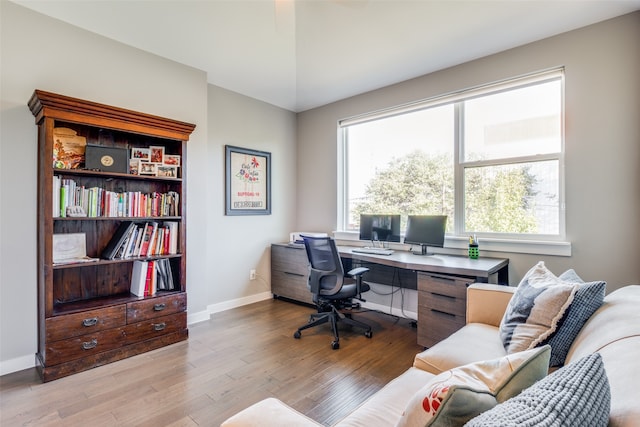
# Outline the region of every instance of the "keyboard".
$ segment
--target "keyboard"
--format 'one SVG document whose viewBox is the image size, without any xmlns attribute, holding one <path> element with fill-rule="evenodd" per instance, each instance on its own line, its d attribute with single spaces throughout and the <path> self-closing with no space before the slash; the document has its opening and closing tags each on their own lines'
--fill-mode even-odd
<svg viewBox="0 0 640 427">
<path fill-rule="evenodd" d="M 361 248 L 356 248 L 352 249 L 352 252 L 357 253 L 371 254 L 380 255 L 390 255 L 394 253 L 394 251 L 390 249 L 384 248 L 379 248 L 363 247 Z"/>
</svg>

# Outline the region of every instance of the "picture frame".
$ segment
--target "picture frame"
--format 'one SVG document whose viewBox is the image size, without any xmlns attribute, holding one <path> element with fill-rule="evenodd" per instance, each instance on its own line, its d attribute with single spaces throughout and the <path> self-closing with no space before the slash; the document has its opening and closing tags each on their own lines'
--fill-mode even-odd
<svg viewBox="0 0 640 427">
<path fill-rule="evenodd" d="M 143 161 L 139 162 L 138 174 L 141 175 L 156 176 L 157 174 L 157 168 L 158 164 L 149 162 L 141 162 Z"/>
<path fill-rule="evenodd" d="M 131 149 L 131 159 L 136 159 L 141 161 L 145 161 L 149 162 L 150 160 L 150 152 L 149 148 L 145 148 L 135 147 Z"/>
<path fill-rule="evenodd" d="M 148 160 L 152 163 L 156 163 L 160 164 L 164 163 L 164 150 L 165 150 L 163 146 L 151 146 L 149 147 L 150 153 L 150 160 Z"/>
<path fill-rule="evenodd" d="M 129 162 L 129 174 L 135 175 L 139 175 L 139 165 L 141 162 L 140 160 L 136 158 L 132 158 Z"/>
<path fill-rule="evenodd" d="M 178 170 L 177 172 L 178 167 L 173 165 L 160 164 L 156 164 L 156 176 L 161 177 L 174 178 L 178 178 Z"/>
<path fill-rule="evenodd" d="M 179 167 L 181 166 L 181 156 L 179 155 L 168 154 L 164 154 L 164 160 L 163 164 L 167 165 L 171 165 Z"/>
<path fill-rule="evenodd" d="M 225 145 L 226 207 L 225 215 L 271 215 L 271 153 L 263 151 Z"/>
</svg>

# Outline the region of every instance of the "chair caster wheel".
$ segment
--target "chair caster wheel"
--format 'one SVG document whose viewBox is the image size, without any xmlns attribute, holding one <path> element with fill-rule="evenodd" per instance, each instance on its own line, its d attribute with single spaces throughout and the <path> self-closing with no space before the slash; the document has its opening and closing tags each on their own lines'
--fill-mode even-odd
<svg viewBox="0 0 640 427">
<path fill-rule="evenodd" d="M 300 331 L 296 331 L 295 333 L 294 331 L 293 337 L 296 339 L 300 339 L 301 337 L 301 333 Z"/>
<path fill-rule="evenodd" d="M 337 341 L 333 341 L 331 344 L 332 349 L 335 350 L 339 349 L 339 342 Z"/>
<path fill-rule="evenodd" d="M 366 336 L 364 337 L 370 338 L 368 339 L 372 338 L 372 331 L 365 331 L 364 335 Z"/>
</svg>

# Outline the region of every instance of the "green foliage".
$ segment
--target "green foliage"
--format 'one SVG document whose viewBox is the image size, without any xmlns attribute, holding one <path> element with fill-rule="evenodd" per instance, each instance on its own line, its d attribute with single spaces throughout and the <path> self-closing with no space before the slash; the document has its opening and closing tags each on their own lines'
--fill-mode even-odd
<svg viewBox="0 0 640 427">
<path fill-rule="evenodd" d="M 422 151 L 416 151 L 403 157 L 394 159 L 389 163 L 387 168 L 378 171 L 367 186 L 365 200 L 356 203 L 352 213 L 356 219 L 362 213 L 378 213 L 403 214 L 403 221 L 407 215 L 414 214 L 448 215 L 450 219 L 447 226 L 447 231 L 453 231 L 454 205 L 454 179 L 453 160 L 450 155 L 430 156 Z M 517 165 L 466 169 L 465 182 L 465 231 L 471 232 L 518 233 L 534 233 L 537 229 L 536 219 L 532 213 L 531 199 L 533 201 L 535 178 L 529 172 L 528 168 Z"/>
</svg>

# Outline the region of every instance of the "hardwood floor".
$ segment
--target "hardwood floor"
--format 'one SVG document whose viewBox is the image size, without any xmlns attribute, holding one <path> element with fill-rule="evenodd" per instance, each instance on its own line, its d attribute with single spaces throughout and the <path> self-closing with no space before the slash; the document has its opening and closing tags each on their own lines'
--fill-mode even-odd
<svg viewBox="0 0 640 427">
<path fill-rule="evenodd" d="M 416 332 L 409 321 L 374 312 L 360 313 L 354 316 L 373 326 L 373 338 L 368 339 L 357 329 L 341 328 L 340 350 L 331 350 L 331 329 L 326 325 L 303 331 L 301 340 L 293 339 L 293 331 L 307 321 L 312 308 L 278 300 L 269 300 L 214 314 L 209 321 L 190 326 L 190 337 L 187 341 L 44 384 L 40 381 L 34 368 L 0 377 L 0 425 L 5 426 L 217 426 L 225 419 L 244 408 L 266 397 L 275 397 L 326 426 L 335 423 L 387 383 L 411 366 L 415 354 L 423 349 L 416 344 Z"/>
</svg>

